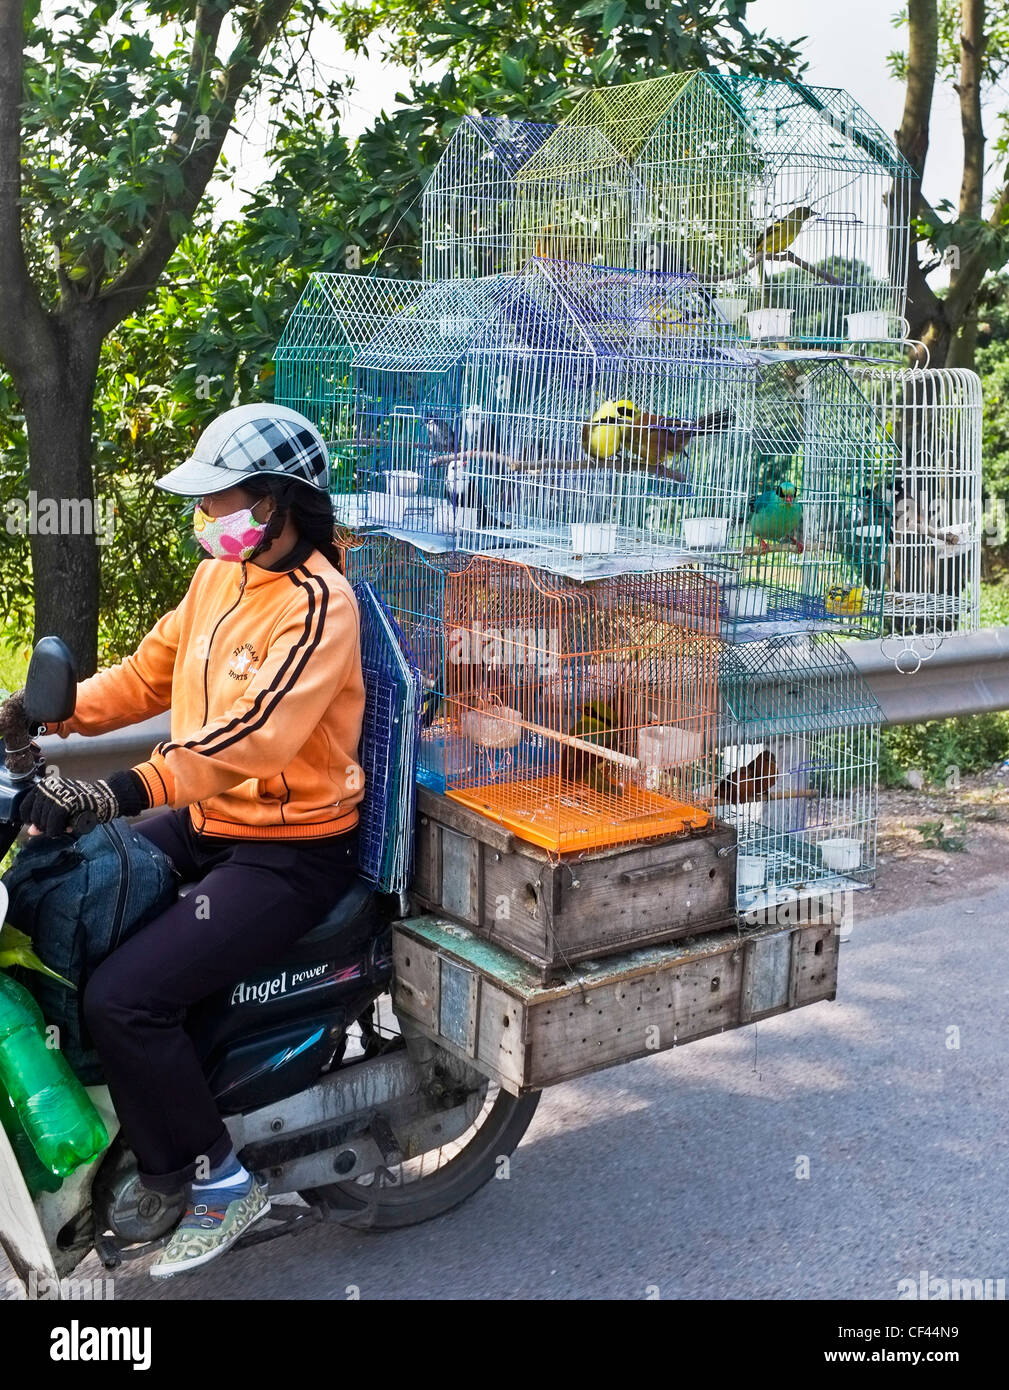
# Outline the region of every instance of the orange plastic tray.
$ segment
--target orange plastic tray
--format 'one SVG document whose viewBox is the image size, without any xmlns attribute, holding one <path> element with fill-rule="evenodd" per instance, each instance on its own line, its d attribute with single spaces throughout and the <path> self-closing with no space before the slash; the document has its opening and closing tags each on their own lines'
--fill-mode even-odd
<svg viewBox="0 0 1009 1390">
<path fill-rule="evenodd" d="M 640 788 L 629 787 L 620 796 L 599 793 L 589 787 L 548 776 L 480 787 L 446 791 L 447 796 L 508 828 L 518 836 L 551 851 L 563 853 L 581 849 L 598 848 L 703 829 L 710 823 L 711 816 L 701 809 Z"/>
</svg>

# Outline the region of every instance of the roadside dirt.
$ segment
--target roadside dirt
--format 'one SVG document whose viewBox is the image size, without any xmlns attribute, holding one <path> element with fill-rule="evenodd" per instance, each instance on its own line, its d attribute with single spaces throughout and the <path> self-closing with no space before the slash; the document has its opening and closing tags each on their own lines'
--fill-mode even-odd
<svg viewBox="0 0 1009 1390">
<path fill-rule="evenodd" d="M 958 788 L 880 790 L 877 887 L 861 896 L 866 911 L 880 916 L 903 909 L 926 897 L 930 904 L 967 898 L 1009 878 L 1009 769 L 1001 768 L 981 775 L 963 778 Z"/>
</svg>

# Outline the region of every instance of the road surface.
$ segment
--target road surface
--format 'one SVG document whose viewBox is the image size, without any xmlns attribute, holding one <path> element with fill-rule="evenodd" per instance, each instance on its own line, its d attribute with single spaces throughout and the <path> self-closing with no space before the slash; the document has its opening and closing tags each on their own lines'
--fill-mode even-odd
<svg viewBox="0 0 1009 1390">
<path fill-rule="evenodd" d="M 114 1276 L 117 1299 L 489 1299 L 896 1298 L 901 1279 L 1009 1278 L 1006 1040 L 1009 1017 L 1009 885 L 970 901 L 919 904 L 883 920 L 858 920 L 841 956 L 839 998 L 548 1090 L 506 1180 L 496 1180 L 458 1210 L 432 1223 L 392 1234 L 370 1235 L 327 1226 L 224 1257 L 204 1271 L 155 1285 L 143 1264 Z M 92 1256 L 76 1277 L 103 1274 Z M 0 1293 L 10 1275 L 0 1258 Z"/>
</svg>

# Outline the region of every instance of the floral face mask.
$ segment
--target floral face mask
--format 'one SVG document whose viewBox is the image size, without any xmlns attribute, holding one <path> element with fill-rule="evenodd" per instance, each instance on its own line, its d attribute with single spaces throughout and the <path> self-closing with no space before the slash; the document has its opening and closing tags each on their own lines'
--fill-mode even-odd
<svg viewBox="0 0 1009 1390">
<path fill-rule="evenodd" d="M 239 561 L 248 560 L 262 540 L 268 522 L 258 522 L 249 508 L 219 517 L 211 517 L 197 505 L 194 511 L 194 533 L 198 542 L 212 557 L 224 560 Z"/>
</svg>

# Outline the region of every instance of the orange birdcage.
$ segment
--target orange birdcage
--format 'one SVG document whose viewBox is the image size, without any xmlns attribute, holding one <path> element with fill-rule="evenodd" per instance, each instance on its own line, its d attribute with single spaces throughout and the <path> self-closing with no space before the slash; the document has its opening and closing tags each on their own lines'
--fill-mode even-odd
<svg viewBox="0 0 1009 1390">
<path fill-rule="evenodd" d="M 551 852 L 567 853 L 703 830 L 712 824 L 712 758 L 715 747 L 718 586 L 692 569 L 617 575 L 583 583 L 505 560 L 476 557 L 446 580 L 447 715 L 454 734 L 446 767 L 446 794 Z"/>
</svg>

